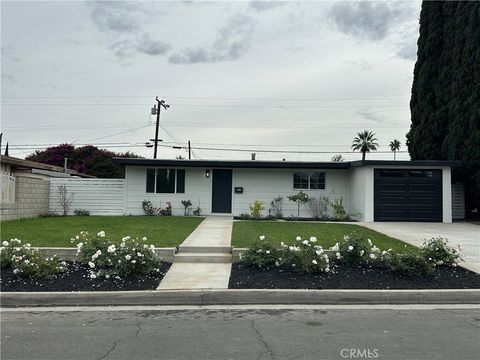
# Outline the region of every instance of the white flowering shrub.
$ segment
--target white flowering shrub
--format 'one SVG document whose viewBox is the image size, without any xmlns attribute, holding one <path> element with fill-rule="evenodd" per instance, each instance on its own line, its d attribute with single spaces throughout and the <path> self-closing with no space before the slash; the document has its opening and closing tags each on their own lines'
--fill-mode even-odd
<svg viewBox="0 0 480 360">
<path fill-rule="evenodd" d="M 299 272 L 311 273 L 318 272 L 330 272 L 330 261 L 328 256 L 321 245 L 316 244 L 317 240 L 315 237 L 311 237 L 307 240 L 297 236 L 295 245 L 287 245 L 282 242 L 281 245 L 281 249 L 278 260 L 276 263 L 277 266 L 282 266 L 289 267 L 293 270 Z"/>
<path fill-rule="evenodd" d="M 120 243 L 115 243 L 107 238 L 104 231 L 100 231 L 95 237 L 90 237 L 87 232 L 82 232 L 71 240 L 76 243 L 77 249 L 77 255 L 80 261 L 88 265 L 90 269 L 90 278 L 117 276 L 123 277 L 129 275 L 144 275 L 158 270 L 160 262 L 154 252 L 154 245 L 145 243 L 148 238 L 144 237 L 140 240 L 136 238 L 134 239 L 129 236 L 122 238 Z"/>
<path fill-rule="evenodd" d="M 407 276 L 427 276 L 432 274 L 434 269 L 434 263 L 428 260 L 420 250 L 416 249 L 412 250 L 408 250 L 407 252 L 398 254 L 394 252 L 387 262 L 391 270 L 399 274 Z"/>
<path fill-rule="evenodd" d="M 424 241 L 421 247 L 421 251 L 424 257 L 435 265 L 456 266 L 460 262 L 464 260 L 460 255 L 460 248 L 459 246 L 456 248 L 449 245 L 447 239 L 440 237 L 435 237 Z"/>
<path fill-rule="evenodd" d="M 272 242 L 263 235 L 254 243 L 255 244 L 241 255 L 241 259 L 245 264 L 261 268 L 274 265 L 278 258 L 278 250 Z"/>
<path fill-rule="evenodd" d="M 15 238 L 8 241 L 3 241 L 0 250 L 0 260 L 2 268 L 12 268 L 14 274 L 19 274 L 26 277 L 45 278 L 61 273 L 65 270 L 64 266 L 59 261 L 57 256 L 47 258 L 37 250 L 32 248 L 30 244 L 28 243 L 22 245 L 20 240 Z"/>
<path fill-rule="evenodd" d="M 370 257 L 372 251 L 373 245 L 370 239 L 365 239 L 362 237 L 350 236 L 346 235 L 341 242 L 337 244 L 331 249 L 337 251 L 337 259 L 351 266 L 356 266 L 367 263 L 371 260 L 375 259 Z"/>
</svg>

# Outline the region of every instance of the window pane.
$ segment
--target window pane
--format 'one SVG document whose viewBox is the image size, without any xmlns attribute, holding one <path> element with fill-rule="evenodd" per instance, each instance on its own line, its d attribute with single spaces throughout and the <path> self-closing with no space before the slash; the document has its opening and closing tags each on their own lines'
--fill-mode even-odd
<svg viewBox="0 0 480 360">
<path fill-rule="evenodd" d="M 409 170 L 410 177 L 426 177 L 433 178 L 433 171 L 421 170 L 411 170 L 410 172 Z"/>
<path fill-rule="evenodd" d="M 323 172 L 315 172 L 310 175 L 310 189 L 325 189 L 325 173 Z"/>
<path fill-rule="evenodd" d="M 159 193 L 174 193 L 175 191 L 175 169 L 158 169 L 157 171 L 157 175 L 156 192 Z"/>
<path fill-rule="evenodd" d="M 294 189 L 308 189 L 308 174 L 306 173 L 305 173 L 298 172 L 294 173 Z"/>
<path fill-rule="evenodd" d="M 404 177 L 405 173 L 403 170 L 380 170 L 379 175 L 380 173 L 380 177 Z"/>
<path fill-rule="evenodd" d="M 149 193 L 153 193 L 155 189 L 155 169 L 147 169 L 146 172 L 146 192 Z"/>
<path fill-rule="evenodd" d="M 184 193 L 185 191 L 185 170 L 179 170 L 181 169 L 177 170 L 177 193 Z"/>
</svg>

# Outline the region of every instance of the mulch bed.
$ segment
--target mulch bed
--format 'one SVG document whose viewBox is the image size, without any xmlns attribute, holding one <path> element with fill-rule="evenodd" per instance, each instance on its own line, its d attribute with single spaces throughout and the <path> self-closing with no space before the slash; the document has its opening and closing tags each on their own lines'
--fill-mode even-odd
<svg viewBox="0 0 480 360">
<path fill-rule="evenodd" d="M 66 268 L 66 272 L 50 278 L 41 279 L 26 278 L 13 273 L 11 268 L 1 269 L 0 288 L 2 292 L 61 291 L 113 291 L 152 290 L 156 289 L 170 267 L 172 263 L 162 262 L 158 271 L 145 276 L 130 276 L 122 278 L 98 279 L 90 279 L 88 266 L 75 262 L 67 262 Z"/>
<path fill-rule="evenodd" d="M 229 283 L 229 288 L 234 289 L 471 289 L 480 288 L 480 275 L 462 268 L 437 267 L 432 275 L 427 277 L 409 277 L 398 275 L 387 269 L 360 267 L 334 266 L 335 273 L 301 274 L 287 269 L 273 268 L 261 269 L 245 265 L 241 263 L 232 264 L 232 270 Z"/>
</svg>

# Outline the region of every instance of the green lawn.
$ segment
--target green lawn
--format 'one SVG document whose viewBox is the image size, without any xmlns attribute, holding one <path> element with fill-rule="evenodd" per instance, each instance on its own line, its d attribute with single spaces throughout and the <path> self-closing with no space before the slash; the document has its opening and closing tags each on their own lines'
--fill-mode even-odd
<svg viewBox="0 0 480 360">
<path fill-rule="evenodd" d="M 123 236 L 140 237 L 147 236 L 149 244 L 153 244 L 160 247 L 169 247 L 178 245 L 202 222 L 203 218 L 197 217 L 169 217 L 147 216 L 88 216 L 82 217 L 71 216 L 67 217 L 56 217 L 24 219 L 0 222 L 2 240 L 8 240 L 12 238 L 17 238 L 36 246 L 69 247 L 73 246 L 70 239 L 83 230 L 93 235 L 102 230 L 106 232 L 107 237 L 113 241 L 120 241 Z"/>
<path fill-rule="evenodd" d="M 259 236 L 263 235 L 277 243 L 283 242 L 287 244 L 293 244 L 297 235 L 307 239 L 314 235 L 318 239 L 318 243 L 325 247 L 331 247 L 337 242 L 343 239 L 344 235 L 357 234 L 366 238 L 370 238 L 375 245 L 382 250 L 386 250 L 390 248 L 397 251 L 404 251 L 406 246 L 411 249 L 411 246 L 403 242 L 380 233 L 357 225 L 328 223 L 294 222 L 258 221 L 234 221 L 232 240 L 232 246 L 237 247 L 250 247 Z"/>
</svg>

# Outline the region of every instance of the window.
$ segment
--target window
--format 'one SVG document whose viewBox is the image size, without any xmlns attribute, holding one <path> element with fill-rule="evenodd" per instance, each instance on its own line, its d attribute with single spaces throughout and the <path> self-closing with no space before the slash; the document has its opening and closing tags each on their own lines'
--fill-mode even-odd
<svg viewBox="0 0 480 360">
<path fill-rule="evenodd" d="M 294 189 L 308 189 L 309 177 L 307 173 L 303 173 L 297 172 L 299 173 L 294 173 Z"/>
<path fill-rule="evenodd" d="M 146 193 L 185 193 L 185 170 L 175 169 L 146 169 Z"/>
<path fill-rule="evenodd" d="M 310 175 L 310 189 L 325 189 L 325 173 L 323 172 L 315 172 Z"/>
<path fill-rule="evenodd" d="M 302 172 L 294 172 L 294 189 L 325 189 L 325 173 L 323 172 L 306 173 Z"/>
</svg>

